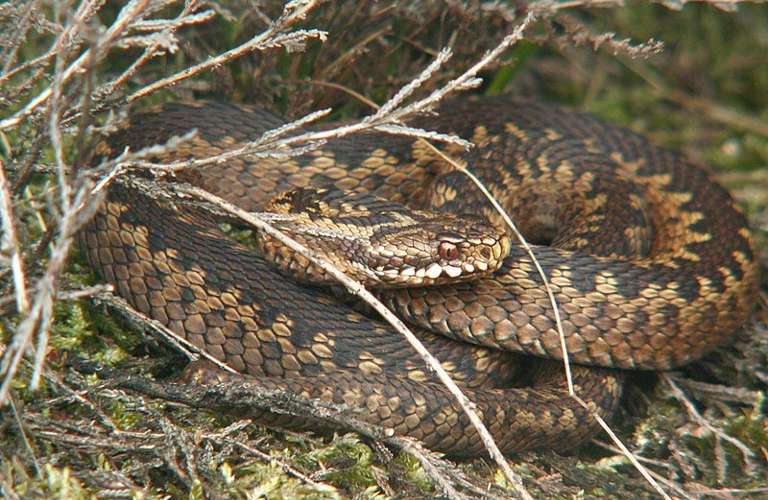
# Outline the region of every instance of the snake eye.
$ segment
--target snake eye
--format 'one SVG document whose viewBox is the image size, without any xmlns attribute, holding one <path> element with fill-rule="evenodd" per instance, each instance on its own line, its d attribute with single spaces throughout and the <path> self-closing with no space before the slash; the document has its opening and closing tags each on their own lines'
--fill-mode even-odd
<svg viewBox="0 0 768 500">
<path fill-rule="evenodd" d="M 446 241 L 442 241 L 439 245 L 438 249 L 438 253 L 441 259 L 447 260 L 449 261 L 457 259 L 459 256 L 459 250 L 457 246 L 453 243 Z"/>
</svg>

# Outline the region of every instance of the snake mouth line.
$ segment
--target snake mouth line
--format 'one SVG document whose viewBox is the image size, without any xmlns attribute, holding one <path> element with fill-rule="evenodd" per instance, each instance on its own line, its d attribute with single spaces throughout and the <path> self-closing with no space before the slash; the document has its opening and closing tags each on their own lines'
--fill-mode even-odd
<svg viewBox="0 0 768 500">
<path fill-rule="evenodd" d="M 464 241 L 458 246 L 469 255 L 463 254 L 458 258 L 447 261 L 433 260 L 422 265 L 415 265 L 407 263 L 397 266 L 385 263 L 368 270 L 375 276 L 371 279 L 379 282 L 384 286 L 425 286 L 475 279 L 490 274 L 499 268 L 508 252 L 511 244 L 509 238 L 504 236 L 498 239 L 489 238 Z M 405 257 L 389 250 L 379 248 L 376 253 L 381 256 L 396 257 Z"/>
<path fill-rule="evenodd" d="M 462 274 L 475 276 L 476 272 L 484 273 L 489 270 L 489 263 L 482 261 L 477 261 L 473 263 L 466 262 L 459 265 L 442 265 L 438 263 L 433 263 L 427 267 L 416 268 L 412 267 L 406 267 L 402 269 L 388 268 L 381 266 L 377 267 L 375 272 L 382 280 L 387 282 L 391 281 L 395 282 L 399 280 L 422 280 L 419 282 L 426 282 L 436 280 L 442 276 L 446 276 L 453 279 L 458 279 Z"/>
</svg>

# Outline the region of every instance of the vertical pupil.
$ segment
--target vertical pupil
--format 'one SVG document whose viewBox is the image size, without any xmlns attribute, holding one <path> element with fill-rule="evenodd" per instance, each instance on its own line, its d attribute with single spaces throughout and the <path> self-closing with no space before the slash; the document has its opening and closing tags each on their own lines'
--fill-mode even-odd
<svg viewBox="0 0 768 500">
<path fill-rule="evenodd" d="M 440 246 L 440 251 L 441 257 L 448 260 L 452 260 L 458 257 L 458 251 L 455 245 L 448 242 L 443 242 Z"/>
</svg>

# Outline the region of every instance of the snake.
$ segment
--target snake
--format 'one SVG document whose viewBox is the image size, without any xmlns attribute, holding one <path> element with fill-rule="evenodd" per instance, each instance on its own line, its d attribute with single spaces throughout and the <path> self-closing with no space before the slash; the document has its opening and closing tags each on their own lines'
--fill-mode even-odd
<svg viewBox="0 0 768 500">
<path fill-rule="evenodd" d="M 744 215 L 709 170 L 633 132 L 581 112 L 505 95 L 449 100 L 432 113 L 406 122 L 411 127 L 458 135 L 474 144 L 469 150 L 451 143 L 437 147 L 418 137 L 371 131 L 338 137 L 295 156 L 245 154 L 199 168 L 184 169 L 161 181 L 194 184 L 253 213 L 277 208 L 290 215 L 294 201 L 309 208 L 309 218 L 319 219 L 325 207 L 347 215 L 341 227 L 364 226 L 388 239 L 401 228 L 407 241 L 437 250 L 437 268 L 418 263 L 398 246 L 357 242 L 347 249 L 383 252 L 374 268 L 400 285 L 407 285 L 394 264 L 404 266 L 407 277 L 466 275 L 457 281 L 382 288 L 379 298 L 411 326 L 417 336 L 461 388 L 504 453 L 576 447 L 598 431 L 595 413 L 609 420 L 620 404 L 626 370 L 666 370 L 685 365 L 726 344 L 748 317 L 756 300 L 758 271 L 753 245 Z M 294 266 L 282 247 L 258 250 L 234 237 L 209 210 L 153 197 L 125 180 L 112 183 L 105 202 L 78 238 L 90 264 L 133 307 L 226 364 L 251 384 L 337 404 L 358 419 L 419 440 L 431 449 L 462 457 L 485 454 L 484 444 L 461 407 L 402 336 L 390 326 L 323 287 L 287 275 L 274 264 L 308 270 L 306 263 Z M 145 150 L 152 161 L 164 163 L 209 157 L 231 151 L 286 125 L 286 120 L 260 106 L 192 100 L 139 110 L 92 148 L 91 165 L 130 150 Z M 543 281 L 526 248 L 515 239 L 481 191 L 455 164 L 472 172 L 504 208 L 527 239 L 558 303 L 564 339 L 560 337 Z M 420 221 L 428 212 L 448 221 L 455 215 L 471 221 L 433 230 L 437 243 L 416 243 Z M 261 409 L 253 412 L 263 424 L 284 427 L 312 425 Z M 454 260 L 486 241 L 481 256 L 500 254 L 498 263 L 462 264 Z M 563 372 L 563 341 L 568 353 L 577 400 L 569 395 Z M 174 147 L 151 148 L 182 136 Z M 472 229 L 479 218 L 484 232 Z M 372 209 L 361 201 L 375 198 Z"/>
</svg>

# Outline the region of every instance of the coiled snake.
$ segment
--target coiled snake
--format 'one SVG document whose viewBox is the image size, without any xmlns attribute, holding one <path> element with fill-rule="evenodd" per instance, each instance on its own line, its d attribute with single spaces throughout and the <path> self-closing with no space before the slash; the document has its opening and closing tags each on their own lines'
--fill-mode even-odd
<svg viewBox="0 0 768 500">
<path fill-rule="evenodd" d="M 503 97 L 452 102 L 413 125 L 459 134 L 477 145 L 468 152 L 448 150 L 469 165 L 522 228 L 552 283 L 560 308 L 577 391 L 592 409 L 609 417 L 621 394 L 621 372 L 614 368 L 667 369 L 695 360 L 727 340 L 749 314 L 756 294 L 757 270 L 745 221 L 726 191 L 702 169 L 632 133 L 586 115 Z M 104 207 L 80 237 L 90 262 L 132 305 L 262 385 L 345 404 L 361 418 L 422 440 L 431 448 L 462 456 L 482 453 L 482 445 L 462 412 L 402 338 L 380 321 L 361 315 L 319 290 L 289 280 L 253 251 L 229 238 L 206 212 L 154 200 L 128 186 L 114 185 Z M 592 416 L 565 394 L 561 363 L 552 360 L 533 363 L 528 387 L 512 387 L 511 378 L 519 359 L 508 351 L 561 360 L 560 343 L 541 281 L 522 248 L 513 244 L 501 268 L 491 276 L 454 284 L 382 291 L 382 298 L 417 329 L 418 334 L 473 401 L 503 451 L 573 446 L 595 432 Z M 308 186 L 370 193 L 418 208 L 481 215 L 499 227 L 499 218 L 464 176 L 452 170 L 419 140 L 368 132 L 331 141 L 320 149 L 288 160 L 241 158 L 178 176 L 254 212 L 277 192 Z M 197 135 L 164 160 L 209 156 L 235 147 L 284 122 L 265 110 L 229 104 L 170 104 L 131 116 L 130 123 L 96 147 L 96 156 L 113 156 L 129 146 L 135 151 L 197 128 Z M 263 414 L 264 420 L 285 424 L 277 415 Z"/>
</svg>

